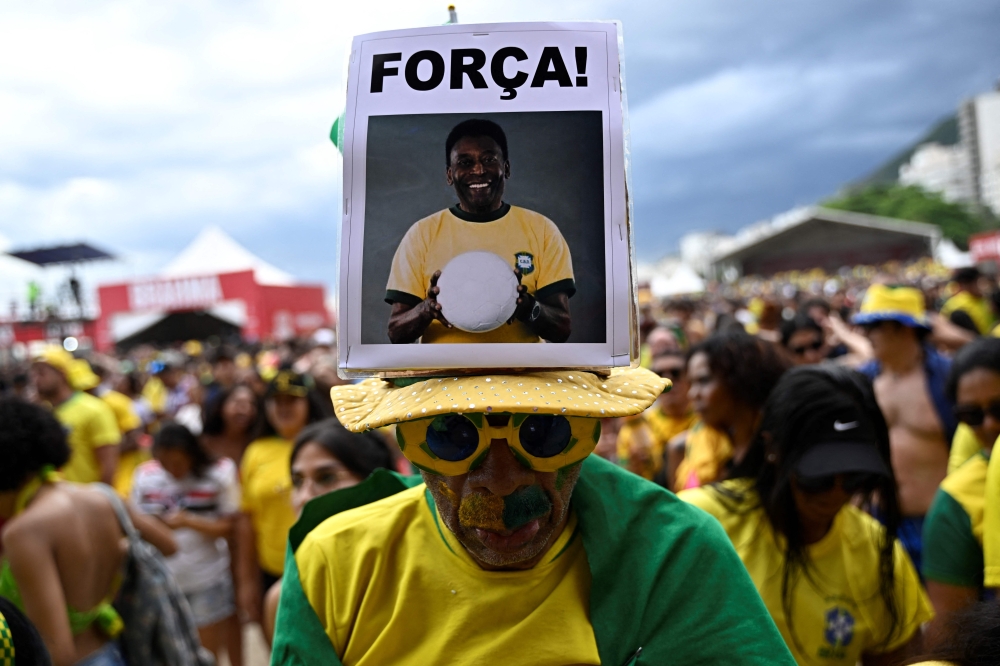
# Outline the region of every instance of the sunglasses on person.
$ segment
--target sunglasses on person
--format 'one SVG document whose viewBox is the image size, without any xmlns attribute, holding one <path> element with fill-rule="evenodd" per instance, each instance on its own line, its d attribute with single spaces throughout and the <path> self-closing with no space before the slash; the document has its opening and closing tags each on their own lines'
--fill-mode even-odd
<svg viewBox="0 0 1000 666">
<path fill-rule="evenodd" d="M 982 425 L 987 414 L 995 420 L 1000 421 L 1000 401 L 996 401 L 990 403 L 986 408 L 976 405 L 960 405 L 955 408 L 954 413 L 957 420 L 972 427 L 977 427 Z"/>
<path fill-rule="evenodd" d="M 490 418 L 507 417 L 502 426 L 492 426 L 483 413 L 452 413 L 396 424 L 397 442 L 402 453 L 418 469 L 447 476 L 460 475 L 474 470 L 484 462 L 493 439 L 505 439 L 515 458 L 526 468 L 542 472 L 552 472 L 585 459 L 594 449 L 601 434 L 601 421 L 594 418 L 539 414 L 490 414 Z"/>
<path fill-rule="evenodd" d="M 669 379 L 673 381 L 679 381 L 684 375 L 685 371 L 683 367 L 678 367 L 676 368 L 668 368 L 657 371 L 657 374 L 662 378 Z"/>
<path fill-rule="evenodd" d="M 798 489 L 807 494 L 819 494 L 831 491 L 835 487 L 837 478 L 841 478 L 841 488 L 847 493 L 852 495 L 859 492 L 867 492 L 875 489 L 878 485 L 879 475 L 865 472 L 853 472 L 849 473 L 812 477 L 796 476 L 795 481 Z"/>
<path fill-rule="evenodd" d="M 804 355 L 808 350 L 817 351 L 822 348 L 824 343 L 823 340 L 818 340 L 814 342 L 806 345 L 791 347 L 790 350 L 794 355 L 799 356 Z"/>
</svg>

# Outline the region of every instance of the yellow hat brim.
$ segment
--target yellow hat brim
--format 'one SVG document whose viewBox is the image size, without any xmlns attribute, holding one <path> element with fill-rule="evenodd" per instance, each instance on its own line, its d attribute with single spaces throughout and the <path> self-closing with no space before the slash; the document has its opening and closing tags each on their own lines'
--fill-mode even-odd
<svg viewBox="0 0 1000 666">
<path fill-rule="evenodd" d="M 382 379 L 369 379 L 359 384 L 335 386 L 331 390 L 331 397 L 337 418 L 348 430 L 359 432 L 392 424 L 446 413 L 491 412 L 558 414 L 596 418 L 608 418 L 634 415 L 646 410 L 671 383 L 644 368 L 613 369 L 609 377 L 603 378 L 589 372 L 568 371 L 429 378 L 403 387 Z"/>
</svg>

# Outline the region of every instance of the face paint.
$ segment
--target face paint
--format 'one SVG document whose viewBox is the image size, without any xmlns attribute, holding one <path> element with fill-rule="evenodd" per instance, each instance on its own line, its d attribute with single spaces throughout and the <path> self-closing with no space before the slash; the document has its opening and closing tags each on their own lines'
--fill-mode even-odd
<svg viewBox="0 0 1000 666">
<path fill-rule="evenodd" d="M 459 520 L 462 526 L 468 528 L 479 528 L 496 532 L 504 531 L 503 515 L 504 511 L 504 498 L 494 495 L 485 495 L 476 493 L 462 500 L 459 510 Z"/>
<path fill-rule="evenodd" d="M 506 497 L 500 497 L 493 495 L 473 494 L 462 501 L 459 510 L 459 520 L 462 526 L 468 528 L 477 528 L 498 532 L 516 529 L 535 519 L 546 515 L 552 508 L 551 502 L 540 486 L 530 486 L 514 492 Z M 442 489 L 444 496 L 453 495 L 450 490 Z"/>
<path fill-rule="evenodd" d="M 443 480 L 438 480 L 438 488 L 442 495 L 444 495 L 450 503 L 454 506 L 458 505 L 459 500 L 457 496 L 448 486 Z"/>
</svg>

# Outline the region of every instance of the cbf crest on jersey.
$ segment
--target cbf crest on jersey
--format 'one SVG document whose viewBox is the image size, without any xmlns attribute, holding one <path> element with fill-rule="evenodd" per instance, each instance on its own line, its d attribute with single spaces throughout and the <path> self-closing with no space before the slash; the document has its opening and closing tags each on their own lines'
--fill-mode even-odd
<svg viewBox="0 0 1000 666">
<path fill-rule="evenodd" d="M 339 363 L 342 376 L 422 374 L 465 368 L 607 368 L 630 365 L 638 350 L 625 162 L 628 150 L 623 128 L 625 107 L 620 26 L 613 22 L 465 24 L 367 34 L 354 38 L 350 58 L 343 140 L 344 173 L 338 320 Z"/>
<path fill-rule="evenodd" d="M 534 262 L 534 258 L 532 254 L 527 252 L 519 252 L 515 254 L 516 262 L 516 268 L 520 271 L 522 275 L 529 275 L 535 270 Z"/>
</svg>

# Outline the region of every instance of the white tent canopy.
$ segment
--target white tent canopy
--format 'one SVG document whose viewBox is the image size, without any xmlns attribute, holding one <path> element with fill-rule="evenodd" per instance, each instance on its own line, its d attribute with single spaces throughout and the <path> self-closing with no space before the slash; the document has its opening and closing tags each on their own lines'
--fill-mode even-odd
<svg viewBox="0 0 1000 666">
<path fill-rule="evenodd" d="M 654 297 L 661 298 L 689 294 L 697 294 L 705 291 L 705 282 L 688 264 L 678 264 L 669 272 L 657 273 L 650 281 L 650 289 Z"/>
<path fill-rule="evenodd" d="M 295 284 L 294 277 L 259 258 L 249 251 L 218 227 L 213 226 L 203 229 L 191 243 L 163 268 L 160 277 L 185 277 L 238 272 L 253 269 L 258 284 L 277 286 L 290 286 Z"/>
</svg>

